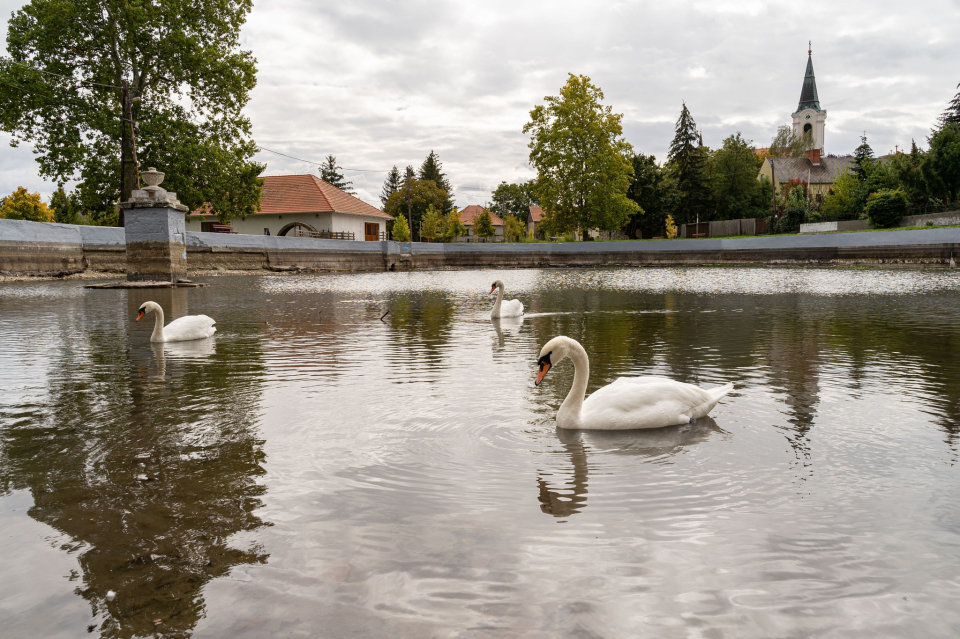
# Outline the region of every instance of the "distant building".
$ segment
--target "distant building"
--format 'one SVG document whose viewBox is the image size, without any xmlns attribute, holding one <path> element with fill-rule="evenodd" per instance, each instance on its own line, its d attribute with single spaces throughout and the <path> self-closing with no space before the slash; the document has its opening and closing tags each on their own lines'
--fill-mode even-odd
<svg viewBox="0 0 960 639">
<path fill-rule="evenodd" d="M 812 61 L 812 46 L 808 50 L 808 59 L 800 99 L 797 110 L 792 114 L 793 124 L 793 131 L 796 136 L 810 135 L 813 142 L 813 149 L 818 149 L 821 155 L 825 155 L 824 136 L 827 111 L 820 107 Z"/>
<path fill-rule="evenodd" d="M 198 209 L 187 216 L 187 231 L 231 231 L 244 234 L 291 235 L 373 241 L 386 239 L 386 222 L 393 218 L 380 210 L 312 175 L 265 176 L 260 211 L 243 219 L 234 219 L 226 230 L 204 209 Z"/>
<path fill-rule="evenodd" d="M 788 158 L 766 157 L 759 171 L 759 178 L 765 177 L 773 183 L 778 193 L 791 181 L 804 183 L 808 185 L 808 194 L 818 199 L 827 194 L 839 175 L 844 171 L 852 168 L 854 160 L 853 156 L 839 157 L 821 157 L 819 149 L 814 149 L 801 158 Z"/>
<path fill-rule="evenodd" d="M 476 235 L 475 230 L 475 221 L 477 216 L 485 209 L 478 205 L 470 205 L 460 211 L 460 219 L 467 228 L 467 232 L 466 236 L 461 236 L 458 241 L 474 242 L 484 240 Z M 497 216 L 491 213 L 490 215 L 495 235 L 486 241 L 503 241 L 504 237 L 504 221 Z"/>
<path fill-rule="evenodd" d="M 529 237 L 535 237 L 537 232 L 537 226 L 543 218 L 543 211 L 541 207 L 537 205 L 531 205 L 529 208 L 529 212 L 527 218 L 527 232 Z"/>
</svg>

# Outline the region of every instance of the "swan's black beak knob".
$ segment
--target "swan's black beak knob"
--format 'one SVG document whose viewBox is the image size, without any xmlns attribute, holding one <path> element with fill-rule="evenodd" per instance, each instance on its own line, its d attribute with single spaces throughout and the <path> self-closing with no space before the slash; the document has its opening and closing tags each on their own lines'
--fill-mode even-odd
<svg viewBox="0 0 960 639">
<path fill-rule="evenodd" d="M 551 352 L 538 359 L 539 370 L 535 382 L 535 386 L 539 386 L 545 376 L 552 366 L 550 359 Z"/>
<path fill-rule="evenodd" d="M 145 313 L 146 312 L 142 309 L 141 308 L 138 312 L 137 316 L 135 321 L 139 321 L 144 317 Z"/>
<path fill-rule="evenodd" d="M 496 286 L 492 286 L 490 290 L 491 295 L 496 289 Z"/>
</svg>

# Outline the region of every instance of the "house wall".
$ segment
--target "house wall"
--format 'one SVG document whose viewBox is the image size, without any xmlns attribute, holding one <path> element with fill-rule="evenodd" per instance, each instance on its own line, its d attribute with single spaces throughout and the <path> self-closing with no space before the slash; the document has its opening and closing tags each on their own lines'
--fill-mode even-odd
<svg viewBox="0 0 960 639">
<path fill-rule="evenodd" d="M 813 196 L 818 195 L 825 196 L 833 185 L 832 181 L 829 183 L 815 183 L 808 185 L 808 193 Z M 758 172 L 758 180 L 765 177 L 773 183 L 773 174 L 772 165 L 765 159 Z M 779 175 L 776 182 L 777 194 L 780 194 L 785 184 L 780 182 Z"/>
<path fill-rule="evenodd" d="M 385 231 L 385 220 L 381 218 L 325 212 L 318 213 L 268 214 L 259 213 L 231 221 L 231 225 L 238 234 L 264 235 L 264 228 L 269 229 L 271 236 L 276 236 L 288 224 L 298 222 L 308 225 L 318 231 L 354 232 L 356 240 L 364 240 L 364 222 L 378 223 L 380 233 Z M 188 217 L 186 229 L 191 232 L 201 232 L 201 221 L 216 222 L 216 218 L 212 216 Z"/>
</svg>

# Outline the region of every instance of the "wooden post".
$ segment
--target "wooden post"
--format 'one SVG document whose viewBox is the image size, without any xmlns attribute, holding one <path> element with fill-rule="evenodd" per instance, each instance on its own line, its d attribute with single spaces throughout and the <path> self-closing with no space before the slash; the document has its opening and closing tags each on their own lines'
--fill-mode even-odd
<svg viewBox="0 0 960 639">
<path fill-rule="evenodd" d="M 136 153 L 136 149 L 133 111 L 128 82 L 124 81 L 122 91 L 121 146 L 121 183 L 120 202 L 126 202 L 131 199 L 132 191 L 140 188 L 138 164 Z M 121 208 L 119 226 L 124 227 L 124 210 Z"/>
</svg>

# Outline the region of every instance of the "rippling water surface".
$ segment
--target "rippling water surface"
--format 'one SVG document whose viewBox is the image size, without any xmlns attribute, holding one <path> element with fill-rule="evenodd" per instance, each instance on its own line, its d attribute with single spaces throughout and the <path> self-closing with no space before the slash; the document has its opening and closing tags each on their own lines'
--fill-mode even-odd
<svg viewBox="0 0 960 639">
<path fill-rule="evenodd" d="M 610 269 L 212 278 L 206 288 L 165 291 L 84 290 L 78 282 L 0 284 L 0 626 L 4 637 L 290 637 L 948 637 L 960 634 L 960 327 L 960 275 L 950 272 L 714 268 L 710 269 Z M 552 419 L 573 378 L 569 362 L 558 365 L 539 389 L 533 386 L 539 346 L 558 333 L 580 339 L 591 357 L 590 391 L 621 376 L 657 374 L 709 387 L 731 380 L 737 388 L 709 417 L 689 426 L 640 432 L 586 433 L 556 431 Z M 133 324 L 136 308 L 151 298 L 172 317 L 200 313 L 215 317 L 219 331 L 211 341 L 151 346 L 152 318 Z M 488 320 L 490 282 L 499 276 L 528 309 L 524 320 Z"/>
</svg>

